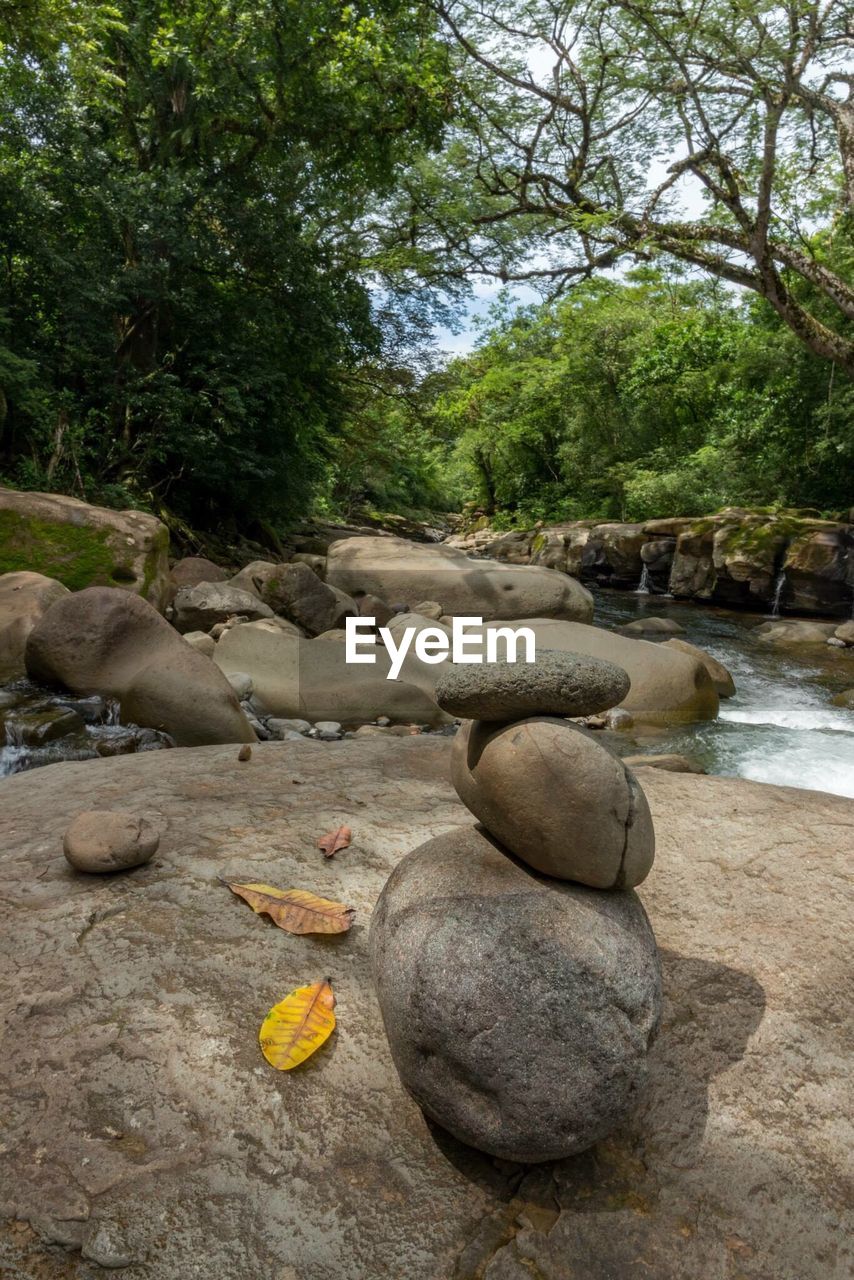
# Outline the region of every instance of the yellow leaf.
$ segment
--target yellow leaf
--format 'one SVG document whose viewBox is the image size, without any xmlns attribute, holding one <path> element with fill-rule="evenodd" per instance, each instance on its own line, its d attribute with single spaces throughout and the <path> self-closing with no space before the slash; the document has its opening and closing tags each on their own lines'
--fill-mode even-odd
<svg viewBox="0 0 854 1280">
<path fill-rule="evenodd" d="M 267 1061 L 278 1070 L 289 1070 L 303 1062 L 323 1044 L 337 1024 L 334 1011 L 335 999 L 328 979 L 295 990 L 270 1010 L 260 1028 L 259 1039 L 262 1051 Z"/>
<path fill-rule="evenodd" d="M 334 934 L 346 932 L 351 926 L 355 910 L 340 903 L 320 897 L 308 891 L 293 889 L 284 891 L 268 885 L 256 883 L 242 884 L 223 880 L 225 884 L 237 895 L 246 900 L 255 912 L 268 914 L 280 928 L 295 934 L 317 933 Z"/>
</svg>

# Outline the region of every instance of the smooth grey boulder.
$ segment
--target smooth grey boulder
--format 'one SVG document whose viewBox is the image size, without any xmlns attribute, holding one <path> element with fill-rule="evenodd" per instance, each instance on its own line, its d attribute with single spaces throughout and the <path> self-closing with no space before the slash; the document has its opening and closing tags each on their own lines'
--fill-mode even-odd
<svg viewBox="0 0 854 1280">
<path fill-rule="evenodd" d="M 620 889 L 639 885 L 652 867 L 655 845 L 654 831 L 646 796 L 630 769 L 595 735 L 568 721 L 547 717 L 534 717 L 508 724 L 466 720 L 454 741 L 451 759 L 451 780 L 462 802 L 498 841 L 537 871 L 561 879 L 574 880 L 599 889 Z"/>
<path fill-rule="evenodd" d="M 440 707 L 451 715 L 466 719 L 510 721 L 540 714 L 583 716 L 606 710 L 619 704 L 629 692 L 630 680 L 626 672 L 616 665 L 596 658 L 559 651 L 539 650 L 533 663 L 521 661 L 472 664 L 445 664 L 436 683 L 435 696 Z"/>
<path fill-rule="evenodd" d="M 130 812 L 107 810 L 89 810 L 77 814 L 66 830 L 63 840 L 63 848 L 66 859 L 77 870 L 89 873 L 107 873 L 129 869 L 142 865 L 151 859 L 159 846 L 160 833 L 149 820 Z"/>
<path fill-rule="evenodd" d="M 538 877 L 514 861 L 476 828 L 462 828 L 430 840 L 404 858 L 389 878 L 372 916 L 370 941 L 373 975 L 392 1056 L 403 1084 L 426 1114 L 462 1141 L 499 1158 L 524 1162 L 552 1160 L 580 1152 L 618 1127 L 630 1111 L 646 1074 L 647 1052 L 659 1022 L 662 999 L 656 941 L 640 900 L 632 891 L 607 894 Z"/>
<path fill-rule="evenodd" d="M 176 633 L 175 629 L 144 599 L 121 589 L 93 587 L 62 597 L 50 607 L 28 637 L 25 656 L 28 676 L 44 684 L 59 684 L 80 695 L 97 694 L 119 699 L 123 720 L 168 733 L 179 746 L 255 741 L 255 736 L 227 680 L 215 664 Z"/>
<path fill-rule="evenodd" d="M 239 616 L 251 621 L 272 617 L 273 610 L 252 593 L 234 587 L 229 583 L 201 583 L 191 587 L 180 587 L 173 600 L 173 622 L 179 632 L 209 631 L 214 625 L 224 622 L 230 617 Z"/>
</svg>

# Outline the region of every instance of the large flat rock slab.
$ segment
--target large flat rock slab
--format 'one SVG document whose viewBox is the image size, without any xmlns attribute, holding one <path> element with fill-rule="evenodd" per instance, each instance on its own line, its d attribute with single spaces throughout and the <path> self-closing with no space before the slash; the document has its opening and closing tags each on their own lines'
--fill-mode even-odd
<svg viewBox="0 0 854 1280">
<path fill-rule="evenodd" d="M 646 1094 L 627 1127 L 586 1154 L 546 1167 L 513 1166 L 483 1158 L 428 1125 L 393 1072 L 370 979 L 366 942 L 370 911 L 391 868 L 415 844 L 470 820 L 449 787 L 447 738 L 370 738 L 327 745 L 309 741 L 260 745 L 243 765 L 234 747 L 207 747 L 52 766 L 0 782 L 0 856 L 2 863 L 0 986 L 5 1033 L 0 1060 L 0 1274 L 11 1278 L 96 1280 L 111 1265 L 130 1280 L 380 1280 L 834 1280 L 850 1274 L 843 1169 L 851 1141 L 844 1073 L 851 1042 L 847 964 L 851 917 L 845 861 L 854 843 L 854 803 L 840 798 L 719 778 L 642 771 L 658 832 L 658 860 L 640 890 L 662 949 L 666 1006 Z M 85 877 L 70 870 L 60 848 L 63 829 L 80 808 L 132 807 L 165 826 L 160 848 L 151 864 L 117 877 Z M 261 1058 L 256 1032 L 268 1008 L 295 986 L 329 975 L 337 992 L 339 1027 L 325 1048 L 294 1073 L 275 1073 Z M 357 908 L 354 929 L 338 938 L 291 937 L 254 914 L 219 882 L 220 875 L 314 890 Z M 315 847 L 316 836 L 344 822 L 353 828 L 353 845 L 328 862 Z"/>
</svg>

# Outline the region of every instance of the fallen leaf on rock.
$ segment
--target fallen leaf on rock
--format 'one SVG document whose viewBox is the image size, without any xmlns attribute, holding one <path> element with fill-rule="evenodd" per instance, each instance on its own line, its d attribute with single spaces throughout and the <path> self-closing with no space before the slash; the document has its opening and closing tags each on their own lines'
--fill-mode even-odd
<svg viewBox="0 0 854 1280">
<path fill-rule="evenodd" d="M 350 845 L 352 838 L 352 830 L 346 826 L 341 826 L 336 830 L 325 834 L 317 840 L 317 847 L 323 850 L 325 857 L 331 857 L 338 851 L 346 848 Z"/>
<path fill-rule="evenodd" d="M 223 880 L 225 884 L 237 895 L 243 898 L 255 912 L 268 914 L 279 927 L 294 934 L 318 933 L 333 934 L 346 932 L 352 924 L 354 910 L 341 903 L 320 897 L 308 891 L 296 889 L 283 890 L 261 883 L 240 883 Z"/>
<path fill-rule="evenodd" d="M 259 1040 L 265 1059 L 276 1069 L 289 1070 L 303 1062 L 323 1044 L 337 1024 L 334 1011 L 335 999 L 328 979 L 295 990 L 270 1010 L 260 1027 Z"/>
</svg>

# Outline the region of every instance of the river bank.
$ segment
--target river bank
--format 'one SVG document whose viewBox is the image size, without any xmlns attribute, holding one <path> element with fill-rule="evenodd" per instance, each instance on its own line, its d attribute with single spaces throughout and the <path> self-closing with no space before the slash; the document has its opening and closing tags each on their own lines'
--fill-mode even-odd
<svg viewBox="0 0 854 1280">
<path fill-rule="evenodd" d="M 594 593 L 597 625 L 615 627 L 645 616 L 668 617 L 685 629 L 685 639 L 708 651 L 731 671 L 736 685 L 736 696 L 722 702 L 717 720 L 644 733 L 643 749 L 656 752 L 686 754 L 709 773 L 786 786 L 814 789 L 854 797 L 854 713 L 831 705 L 831 697 L 854 684 L 854 651 L 831 649 L 824 644 L 783 648 L 762 643 L 753 632 L 768 616 L 720 609 L 647 595 L 598 588 Z M 614 735 L 614 742 L 624 755 L 639 749 L 636 738 L 630 745 L 624 735 Z"/>
</svg>

